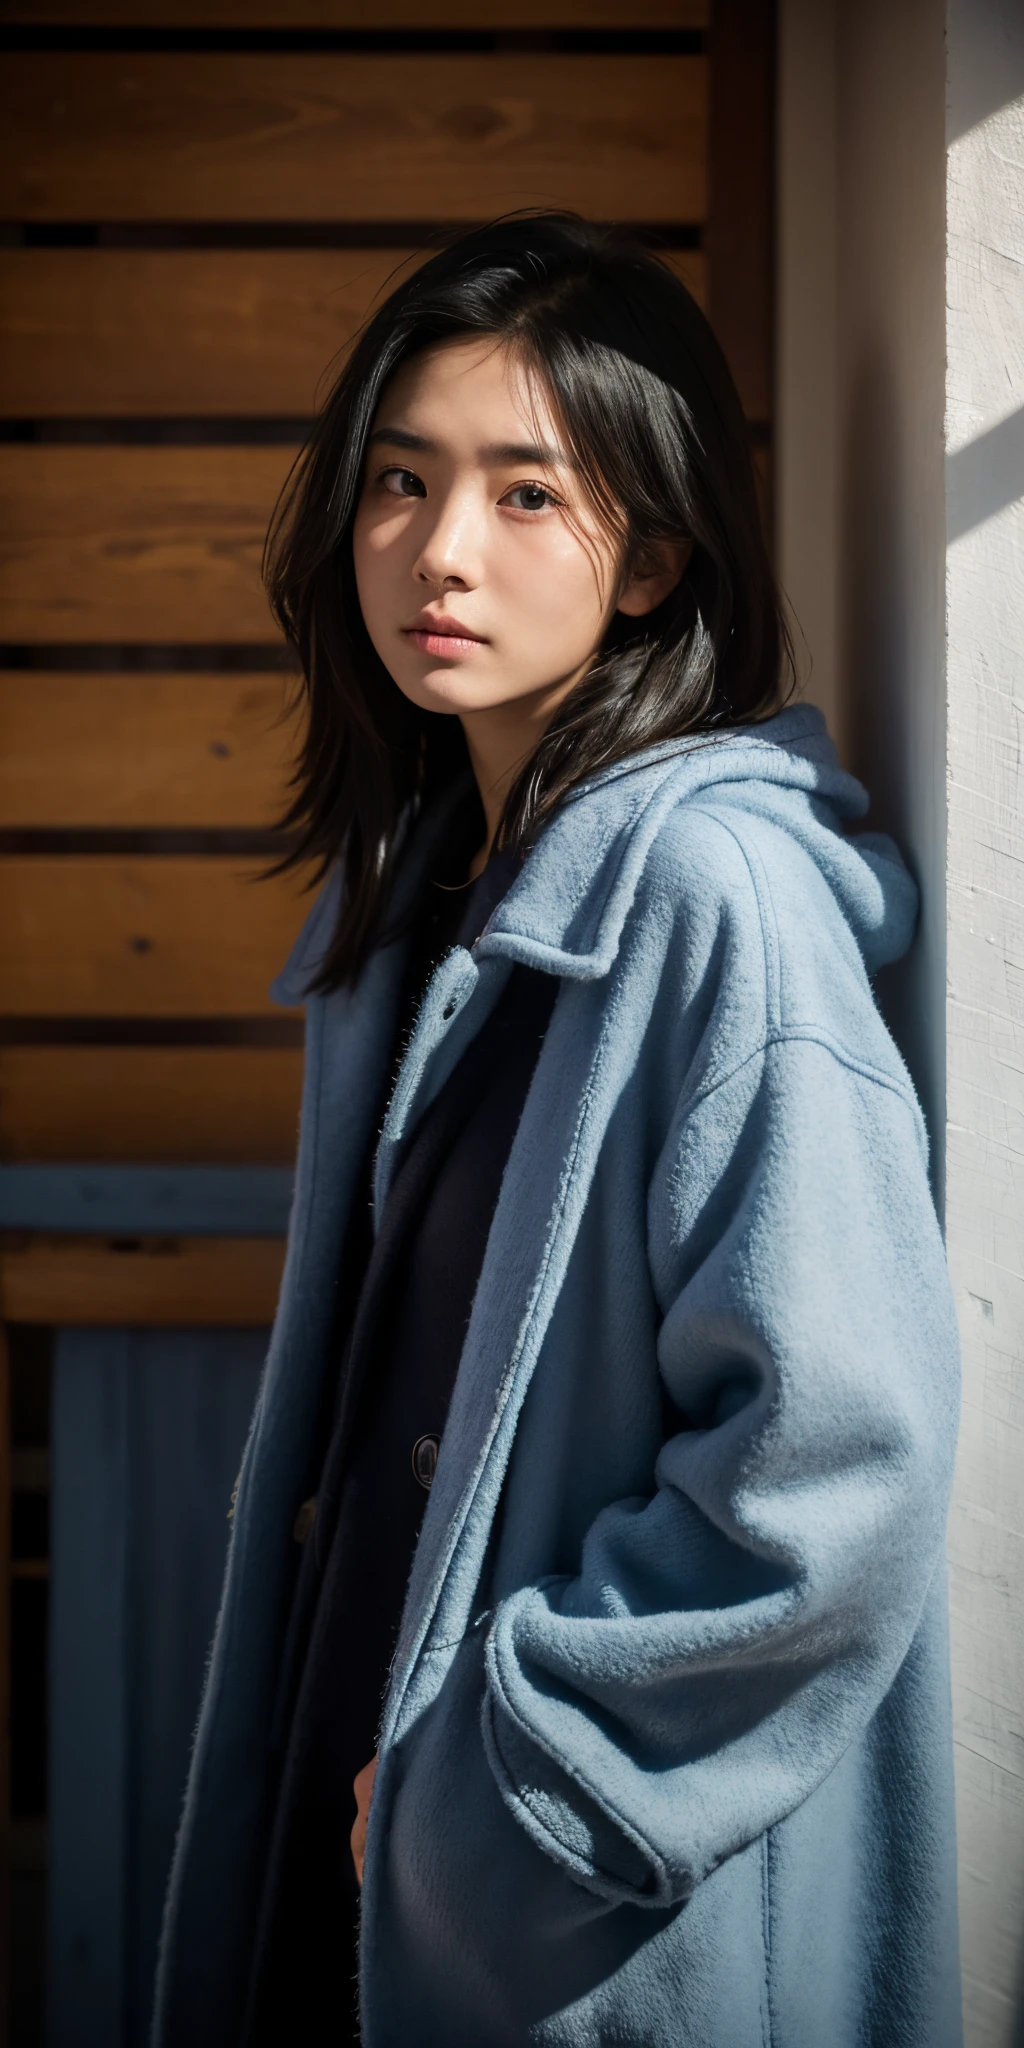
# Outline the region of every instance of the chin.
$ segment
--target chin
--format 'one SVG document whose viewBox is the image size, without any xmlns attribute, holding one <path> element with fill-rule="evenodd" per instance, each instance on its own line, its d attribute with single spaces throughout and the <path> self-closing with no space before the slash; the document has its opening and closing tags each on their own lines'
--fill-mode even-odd
<svg viewBox="0 0 1024 2048">
<path fill-rule="evenodd" d="M 398 687 L 407 699 L 423 710 L 445 715 L 457 715 L 463 712 L 485 708 L 492 701 L 489 693 L 478 685 L 474 687 L 468 677 L 445 667 L 415 677 L 399 676 L 395 678 Z"/>
</svg>

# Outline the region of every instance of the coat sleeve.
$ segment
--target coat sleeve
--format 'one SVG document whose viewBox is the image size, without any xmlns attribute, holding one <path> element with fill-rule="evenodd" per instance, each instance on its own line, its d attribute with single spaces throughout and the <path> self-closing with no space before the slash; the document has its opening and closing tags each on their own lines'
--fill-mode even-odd
<svg viewBox="0 0 1024 2048">
<path fill-rule="evenodd" d="M 483 1720 L 488 1759 L 505 1802 L 539 1845 L 599 1896 L 662 1905 L 683 1900 L 713 1868 L 794 1810 L 824 1779 L 882 1702 L 911 1644 L 942 1549 L 957 1416 L 958 1351 L 944 1252 L 928 1188 L 920 1114 L 909 1088 L 839 1055 L 813 1035 L 774 1042 L 679 1115 L 651 1185 L 649 1255 L 661 1313 L 658 1360 L 672 1421 L 646 1496 L 610 1504 L 588 1530 L 577 1575 L 522 1588 L 498 1605 L 489 1634 Z"/>
</svg>

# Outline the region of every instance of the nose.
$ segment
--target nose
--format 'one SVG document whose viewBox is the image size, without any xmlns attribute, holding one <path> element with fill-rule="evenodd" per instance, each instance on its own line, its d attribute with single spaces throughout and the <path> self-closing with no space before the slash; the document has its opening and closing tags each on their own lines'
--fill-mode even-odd
<svg viewBox="0 0 1024 2048">
<path fill-rule="evenodd" d="M 413 570 L 415 579 L 436 589 L 471 589 L 481 581 L 480 543 L 477 509 L 469 492 L 450 491 L 443 499 L 436 500 L 434 517 L 425 536 Z"/>
</svg>

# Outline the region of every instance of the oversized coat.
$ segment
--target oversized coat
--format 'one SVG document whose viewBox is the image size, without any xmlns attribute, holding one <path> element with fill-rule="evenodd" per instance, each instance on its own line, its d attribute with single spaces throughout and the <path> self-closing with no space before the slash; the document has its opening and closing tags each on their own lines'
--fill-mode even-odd
<svg viewBox="0 0 1024 2048">
<path fill-rule="evenodd" d="M 797 706 L 754 730 L 653 752 L 596 778 L 549 823 L 478 942 L 445 958 L 429 986 L 385 1119 L 375 1164 L 378 1214 L 403 1140 L 491 1009 L 515 960 L 559 977 L 559 994 L 503 1180 L 405 1607 L 383 1718 L 366 1856 L 360 1972 L 364 2048 L 591 2048 L 599 2042 L 669 2048 L 953 2048 L 960 2041 L 943 1542 L 957 1412 L 957 1341 L 917 1099 L 873 1000 L 869 977 L 911 941 L 916 891 L 890 842 L 845 830 L 867 802 L 838 766 L 817 712 Z M 226 1581 L 169 1895 L 153 2038 L 160 2048 L 227 2048 L 237 2034 L 265 1842 L 268 1726 L 287 1600 L 289 1544 L 329 1372 L 340 1244 L 386 1078 L 404 951 L 398 940 L 377 951 L 354 990 L 311 998 L 297 1184 L 281 1301 L 238 1493 Z M 327 888 L 280 989 L 291 1000 L 306 986 L 335 911 Z M 409 833 L 400 890 L 413 890 L 438 825 L 427 819 Z M 339 2002 L 351 1971 L 338 1953 Z"/>
</svg>

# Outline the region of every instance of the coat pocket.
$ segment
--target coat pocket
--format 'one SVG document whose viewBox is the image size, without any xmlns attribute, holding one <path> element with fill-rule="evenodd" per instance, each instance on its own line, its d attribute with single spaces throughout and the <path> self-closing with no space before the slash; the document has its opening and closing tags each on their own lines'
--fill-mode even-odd
<svg viewBox="0 0 1024 2048">
<path fill-rule="evenodd" d="M 513 1817 L 498 1791 L 485 1751 L 480 1723 L 485 1691 L 482 1631 L 460 1644 L 438 1695 L 390 1757 L 391 1803 L 378 1828 L 372 1923 L 364 1928 L 364 2000 L 371 2048 L 391 2048 L 414 2039 L 423 2048 L 511 2048 L 547 2038 L 546 2020 L 592 1994 L 654 1930 L 657 1913 L 609 1904 L 582 1887 L 536 1844 Z"/>
</svg>

